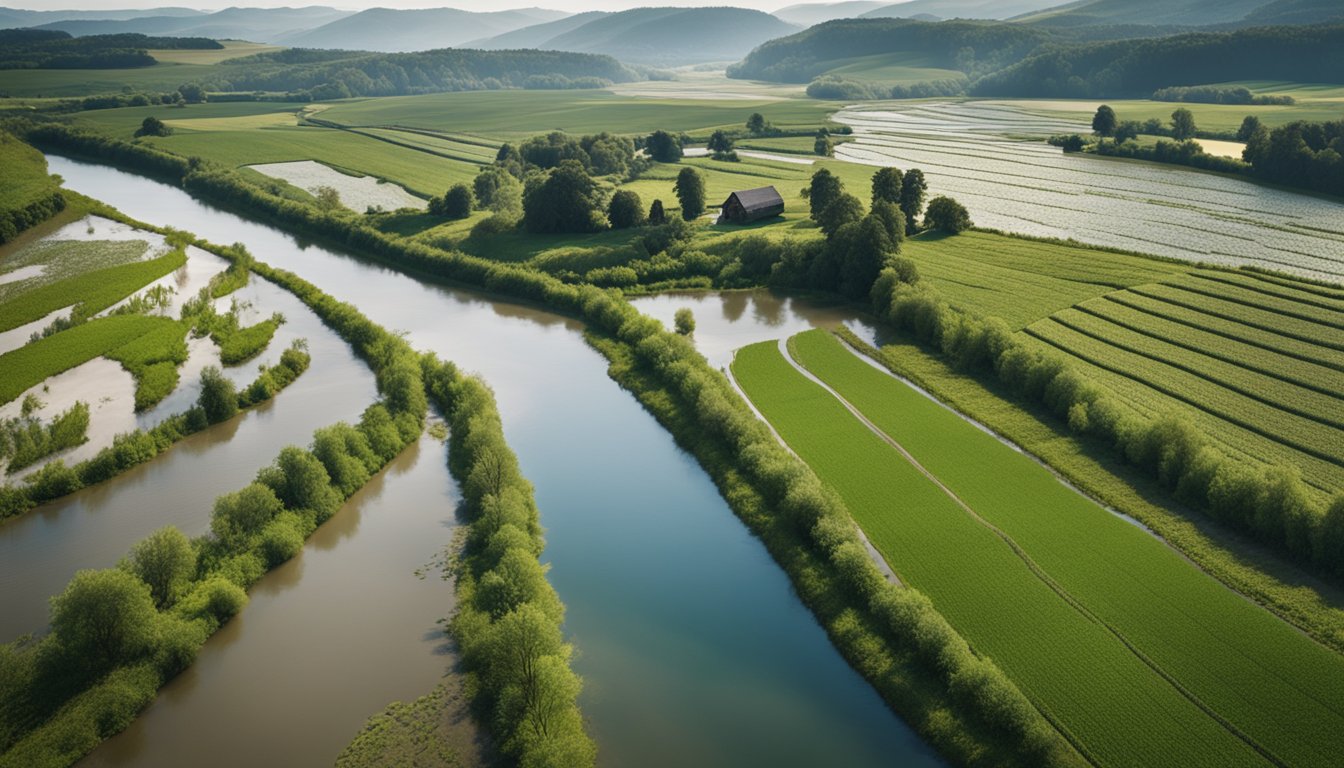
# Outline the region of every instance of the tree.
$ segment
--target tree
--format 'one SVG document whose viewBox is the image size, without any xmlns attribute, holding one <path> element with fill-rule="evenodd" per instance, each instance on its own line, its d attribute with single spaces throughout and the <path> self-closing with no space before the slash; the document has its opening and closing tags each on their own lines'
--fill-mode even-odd
<svg viewBox="0 0 1344 768">
<path fill-rule="evenodd" d="M 871 206 L 870 215 L 882 223 L 892 243 L 899 248 L 898 244 L 904 240 L 906 228 L 905 217 L 896 203 L 885 200 L 877 200 Z"/>
<path fill-rule="evenodd" d="M 530 178 L 524 196 L 524 227 L 531 233 L 571 233 L 594 232 L 605 228 L 599 188 L 578 161 L 568 160 L 544 174 Z"/>
<path fill-rule="evenodd" d="M 823 168 L 815 172 L 812 177 L 809 186 L 802 191 L 803 196 L 809 200 L 811 219 L 818 221 L 820 213 L 843 193 L 843 185 L 839 178 L 832 174 L 830 170 Z"/>
<path fill-rule="evenodd" d="M 707 144 L 707 148 L 716 155 L 721 155 L 726 154 L 732 151 L 734 146 L 734 140 L 725 132 L 721 130 L 716 130 L 711 136 Z"/>
<path fill-rule="evenodd" d="M 234 384 L 221 373 L 220 369 L 211 365 L 201 372 L 201 391 L 197 402 L 205 412 L 207 420 L 211 425 L 232 418 L 238 411 L 238 397 Z"/>
<path fill-rule="evenodd" d="M 688 167 L 682 169 L 678 175 L 674 188 L 680 202 L 682 218 L 687 221 L 695 220 L 705 212 L 706 195 L 705 183 L 702 175 L 693 168 Z"/>
<path fill-rule="evenodd" d="M 430 204 L 430 213 L 450 219 L 457 220 L 467 218 L 471 214 L 473 207 L 473 193 L 467 185 L 460 183 L 450 188 L 442 198 L 435 198 Z"/>
<path fill-rule="evenodd" d="M 972 224 L 969 214 L 965 207 L 951 198 L 944 196 L 939 196 L 932 199 L 928 205 L 924 223 L 925 227 L 951 234 L 957 234 L 970 228 Z"/>
<path fill-rule="evenodd" d="M 201 85 L 194 83 L 180 85 L 177 90 L 181 95 L 184 101 L 189 104 L 202 103 L 207 100 L 206 92 Z"/>
<path fill-rule="evenodd" d="M 899 205 L 903 179 L 903 174 L 901 170 L 893 167 L 884 167 L 875 172 L 872 178 L 872 200 L 875 205 L 879 201 L 885 201 Z"/>
<path fill-rule="evenodd" d="M 692 310 L 686 307 L 677 309 L 674 315 L 674 326 L 677 333 L 683 335 L 689 335 L 695 331 L 695 322 Z"/>
<path fill-rule="evenodd" d="M 856 197 L 847 193 L 842 193 L 819 214 L 817 222 L 827 238 L 832 238 L 839 229 L 847 224 L 859 221 L 864 217 L 862 202 Z"/>
<path fill-rule="evenodd" d="M 133 546 L 125 567 L 148 586 L 156 608 L 161 610 L 172 606 L 190 583 L 196 571 L 196 555 L 188 538 L 175 526 L 168 526 L 153 533 Z"/>
<path fill-rule="evenodd" d="M 238 549 L 246 545 L 249 539 L 258 532 L 278 514 L 284 510 L 283 504 L 270 487 L 255 481 L 241 490 L 220 496 L 215 501 L 211 519 L 211 531 L 219 540 L 232 549 Z"/>
<path fill-rule="evenodd" d="M 1178 140 L 1183 141 L 1192 138 L 1196 132 L 1196 127 L 1193 113 L 1188 108 L 1178 108 L 1171 114 L 1172 136 Z"/>
<path fill-rule="evenodd" d="M 1236 140 L 1243 143 L 1248 142 L 1251 138 L 1261 126 L 1261 122 L 1257 116 L 1253 115 L 1249 115 L 1244 118 L 1236 134 Z"/>
<path fill-rule="evenodd" d="M 62 594 L 52 599 L 52 632 L 66 650 L 75 658 L 89 662 L 93 669 L 101 671 L 128 661 L 148 650 L 153 641 L 156 613 L 149 586 L 125 570 L 79 570 Z"/>
<path fill-rule="evenodd" d="M 837 236 L 833 245 L 841 252 L 837 254 L 840 270 L 840 292 L 854 299 L 866 298 L 888 258 L 896 249 L 888 235 L 884 224 L 871 214 L 858 223 L 847 224 Z"/>
<path fill-rule="evenodd" d="M 343 500 L 341 494 L 333 487 L 330 476 L 319 459 L 308 450 L 291 445 L 282 449 L 272 465 L 262 469 L 258 474 L 257 481 L 270 488 L 286 509 L 295 510 L 313 510 L 319 522 L 325 521 L 339 508 Z"/>
<path fill-rule="evenodd" d="M 833 144 L 828 134 L 816 138 L 814 142 L 814 154 L 825 157 L 834 156 Z"/>
<path fill-rule="evenodd" d="M 637 193 L 630 190 L 619 190 L 613 196 L 608 207 L 608 218 L 612 229 L 626 229 L 644 224 L 644 213 L 641 201 Z"/>
<path fill-rule="evenodd" d="M 655 199 L 651 205 L 648 216 L 648 224 L 657 226 L 665 224 L 667 220 L 663 204 L 660 199 Z"/>
<path fill-rule="evenodd" d="M 522 214 L 522 185 L 514 176 L 498 166 L 486 166 L 480 171 L 473 181 L 473 191 L 477 205 L 493 212 L 515 218 Z"/>
<path fill-rule="evenodd" d="M 1315 544 L 1315 560 L 1331 572 L 1338 576 L 1344 576 L 1344 494 L 1335 498 L 1327 510 L 1321 523 Z"/>
<path fill-rule="evenodd" d="M 1137 138 L 1142 131 L 1142 124 L 1136 121 L 1128 120 L 1120 123 L 1116 128 L 1114 134 L 1114 140 L 1118 143 Z"/>
<path fill-rule="evenodd" d="M 657 130 L 646 139 L 646 149 L 650 158 L 657 162 L 670 163 L 678 162 L 683 155 L 682 147 L 678 138 L 663 130 Z"/>
<path fill-rule="evenodd" d="M 906 219 L 907 235 L 915 231 L 916 223 L 923 207 L 927 186 L 923 173 L 920 169 L 911 169 L 904 176 L 900 201 L 900 207 Z"/>
<path fill-rule="evenodd" d="M 1097 110 L 1092 121 L 1092 128 L 1095 133 L 1104 138 L 1114 135 L 1118 122 L 1116 114 L 1110 106 L 1106 105 L 1101 105 Z"/>
<path fill-rule="evenodd" d="M 159 136 L 159 137 L 171 135 L 172 129 L 164 123 L 159 118 L 152 116 L 147 116 L 142 122 L 141 126 L 134 134 L 135 137 L 149 136 Z"/>
<path fill-rule="evenodd" d="M 746 128 L 751 135 L 759 136 L 765 133 L 769 130 L 769 125 L 761 113 L 753 113 L 746 122 Z"/>
<path fill-rule="evenodd" d="M 334 211 L 340 208 L 342 205 L 338 191 L 333 187 L 326 185 L 322 185 L 316 188 L 315 195 L 318 207 L 325 211 Z"/>
</svg>

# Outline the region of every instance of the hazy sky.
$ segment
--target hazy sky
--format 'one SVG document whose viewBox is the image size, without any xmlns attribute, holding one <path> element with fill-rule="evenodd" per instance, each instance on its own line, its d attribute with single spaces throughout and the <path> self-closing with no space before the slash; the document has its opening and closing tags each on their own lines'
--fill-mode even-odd
<svg viewBox="0 0 1344 768">
<path fill-rule="evenodd" d="M 619 10 L 635 7 L 660 6 L 727 6 L 746 7 L 769 11 L 810 0 L 678 0 L 544 0 L 514 2 L 490 2 L 485 0 L 449 2 L 442 0 L 370 0 L 363 2 L 332 0 L 8 0 L 0 0 L 0 6 L 44 10 L 76 8 L 82 10 L 102 10 L 167 6 L 186 7 L 209 11 L 235 6 L 248 7 L 295 7 L 309 5 L 322 5 L 355 10 L 373 7 L 407 8 L 452 7 L 475 11 L 503 10 L 521 7 L 538 7 L 575 12 L 589 10 Z"/>
</svg>

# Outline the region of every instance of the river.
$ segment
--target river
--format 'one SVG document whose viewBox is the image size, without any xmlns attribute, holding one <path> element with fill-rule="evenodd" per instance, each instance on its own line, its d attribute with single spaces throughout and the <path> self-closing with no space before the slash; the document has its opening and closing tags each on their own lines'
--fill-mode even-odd
<svg viewBox="0 0 1344 768">
<path fill-rule="evenodd" d="M 586 683 L 580 702 L 605 765 L 682 766 L 937 765 L 939 761 L 840 657 L 763 547 L 733 515 L 708 477 L 637 402 L 607 377 L 605 360 L 584 343 L 577 321 L 417 280 L 357 258 L 304 244 L 277 230 L 207 206 L 178 189 L 105 167 L 50 156 L 51 169 L 75 189 L 152 223 L 173 223 L 215 242 L 243 242 L 260 260 L 295 271 L 390 329 L 405 330 L 411 343 L 484 375 L 497 394 L 507 437 L 536 490 L 548 541 L 549 577 L 568 607 L 566 631 L 578 649 L 575 667 Z M 198 668 L 170 686 L 173 696 L 147 711 L 125 738 L 111 741 L 92 756 L 94 764 L 235 764 L 260 759 L 249 741 L 302 740 L 304 749 L 286 753 L 285 765 L 323 764 L 354 734 L 347 725 L 275 727 L 293 716 L 292 687 L 316 688 L 329 697 L 357 697 L 367 667 L 391 674 L 403 664 L 421 668 L 436 644 L 424 641 L 424 628 L 450 609 L 449 599 L 428 606 L 384 585 L 347 579 L 364 565 L 305 567 L 320 544 L 310 543 L 294 564 L 267 576 L 240 622 L 208 641 Z M 727 294 L 717 315 L 730 317 L 736 337 L 773 338 L 808 322 L 799 302 L 779 303 Z M 312 611 L 340 611 L 343 591 L 398 615 L 397 624 L 372 612 L 373 642 L 345 644 L 339 627 L 296 651 L 288 639 L 316 620 Z M 419 525 L 422 516 L 397 509 L 378 514 L 379 525 L 360 525 L 343 546 L 362 552 L 359 538 L 384 526 Z M 374 548 L 367 566 L 395 564 L 407 574 L 422 563 L 395 548 Z M 445 521 L 451 502 L 441 494 L 412 494 L 400 506 L 429 506 Z M 275 579 L 295 582 L 280 591 L 294 608 L 265 610 Z M 715 346 L 714 323 L 697 332 L 700 343 Z M 438 538 L 421 536 L 421 543 L 447 544 L 452 532 L 444 525 Z M 391 497 L 403 479 L 393 474 L 382 492 Z M 745 302 L 767 309 L 750 313 L 732 308 Z M 421 693 L 433 688 L 435 677 L 426 673 Z M 368 715 L 387 702 L 365 704 Z M 701 299 L 704 315 L 715 299 Z"/>
</svg>

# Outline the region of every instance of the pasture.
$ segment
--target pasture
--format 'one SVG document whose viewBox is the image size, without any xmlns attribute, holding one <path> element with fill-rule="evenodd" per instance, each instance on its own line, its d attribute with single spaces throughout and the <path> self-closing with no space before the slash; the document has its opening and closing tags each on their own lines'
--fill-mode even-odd
<svg viewBox="0 0 1344 768">
<path fill-rule="evenodd" d="M 271 51 L 282 50 L 282 46 L 277 46 L 238 40 L 221 40 L 224 49 L 204 50 L 179 49 L 165 50 L 152 49 L 147 52 L 159 62 L 165 64 L 211 65 L 234 59 Z"/>
<path fill-rule="evenodd" d="M 51 192 L 55 186 L 47 171 L 46 161 L 41 153 L 7 133 L 0 133 L 0 168 L 4 169 L 4 183 L 0 185 L 0 213 L 22 208 Z"/>
<path fill-rule="evenodd" d="M 792 368 L 772 341 L 739 350 L 731 370 L 752 401 L 789 446 L 845 501 L 852 515 L 902 580 L 919 589 L 978 652 L 986 654 L 1095 761 L 1105 766 L 1150 765 L 1171 761 L 1184 765 L 1263 765 L 1257 754 L 1182 695 L 1111 633 L 1034 572 L 1014 548 L 852 415 L 836 398 Z"/>
</svg>

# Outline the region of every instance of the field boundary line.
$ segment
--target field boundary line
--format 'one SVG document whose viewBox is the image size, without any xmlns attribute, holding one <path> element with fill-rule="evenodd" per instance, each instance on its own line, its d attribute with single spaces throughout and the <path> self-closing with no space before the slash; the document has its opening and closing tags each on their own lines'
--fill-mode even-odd
<svg viewBox="0 0 1344 768">
<path fill-rule="evenodd" d="M 1320 294 L 1296 289 L 1290 286 L 1252 278 L 1251 281 L 1278 287 L 1284 291 L 1308 294 L 1307 296 L 1291 296 L 1268 289 L 1233 280 L 1223 275 L 1212 272 L 1193 271 L 1186 274 L 1192 277 L 1211 282 L 1231 286 L 1276 299 L 1296 302 L 1333 312 L 1344 313 L 1344 299 L 1335 299 L 1333 304 L 1325 303 L 1332 299 Z"/>
<path fill-rule="evenodd" d="M 1327 321 L 1287 309 L 1259 304 L 1245 297 L 1239 297 L 1229 294 L 1220 294 L 1207 287 L 1178 282 L 1165 282 L 1161 284 L 1177 290 L 1221 300 L 1273 314 L 1281 314 L 1305 322 L 1337 330 L 1344 330 L 1344 317 L 1338 322 Z M 1253 289 L 1242 286 L 1230 286 L 1236 287 L 1251 293 L 1269 298 L 1269 294 L 1258 292 Z M 1295 300 L 1281 297 L 1272 297 L 1289 303 Z M 1306 305 L 1315 307 L 1314 303 Z"/>
<path fill-rule="evenodd" d="M 1048 574 L 1008 533 L 984 518 L 917 460 L 904 446 L 881 429 L 845 398 L 792 357 L 787 340 L 780 340 L 780 351 L 791 366 L 820 387 L 841 404 L 877 437 L 889 445 L 973 519 L 1001 539 L 1039 580 L 1071 607 L 1086 618 L 1102 627 L 1143 663 L 1181 695 L 1225 729 L 1271 763 L 1282 768 L 1289 768 L 1287 764 L 1207 704 L 1149 657 L 1122 633 L 1091 610 Z"/>
<path fill-rule="evenodd" d="M 1334 350 L 1344 352 L 1344 344 L 1336 343 L 1311 337 L 1295 331 L 1285 331 L 1263 323 L 1238 317 L 1217 309 L 1199 306 L 1186 299 L 1153 294 L 1150 286 L 1155 285 L 1174 289 L 1178 286 L 1163 283 L 1150 283 L 1133 286 L 1126 290 L 1151 300 L 1179 307 L 1266 332 L 1285 336 L 1301 342 Z M 1247 306 L 1261 312 L 1273 313 L 1270 311 Z"/>
</svg>

